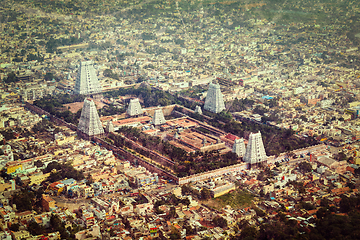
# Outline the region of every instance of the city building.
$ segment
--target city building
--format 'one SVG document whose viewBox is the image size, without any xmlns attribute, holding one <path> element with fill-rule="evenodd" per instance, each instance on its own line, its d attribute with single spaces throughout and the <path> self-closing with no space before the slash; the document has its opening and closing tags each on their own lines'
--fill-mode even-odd
<svg viewBox="0 0 360 240">
<path fill-rule="evenodd" d="M 0 146 L 0 148 L 1 152 L 2 150 L 3 155 L 0 155 L 0 162 L 3 162 L 4 160 L 5 163 L 9 161 L 14 161 L 13 153 L 11 149 L 11 146 L 9 145 L 4 145 Z"/>
<path fill-rule="evenodd" d="M 94 95 L 98 94 L 102 92 L 102 88 L 98 80 L 92 61 L 83 61 L 85 62 L 81 62 L 77 77 L 75 83 L 74 93 L 76 94 L 89 95 Z"/>
<path fill-rule="evenodd" d="M 80 118 L 78 128 L 79 131 L 89 136 L 99 135 L 104 133 L 104 130 L 102 126 L 101 122 L 99 118 L 95 104 L 92 99 L 85 99 Z"/>
<path fill-rule="evenodd" d="M 41 204 L 43 208 L 47 211 L 51 211 L 49 210 L 55 208 L 55 204 L 56 204 L 55 200 L 53 200 L 50 196 L 44 195 L 43 194 Z"/>
<path fill-rule="evenodd" d="M 262 139 L 260 131 L 257 133 L 250 133 L 248 144 L 246 150 L 244 157 L 244 161 L 251 164 L 256 164 L 261 162 L 266 161 L 267 158 Z"/>
<path fill-rule="evenodd" d="M 209 87 L 205 101 L 204 109 L 214 113 L 218 113 L 225 109 L 225 106 L 222 93 L 221 94 L 220 86 L 221 85 L 217 84 L 210 83 Z"/>
<path fill-rule="evenodd" d="M 159 174 L 155 173 L 145 172 L 147 173 L 142 173 L 135 176 L 135 183 L 140 187 L 154 184 L 158 183 L 158 175 Z"/>
<path fill-rule="evenodd" d="M 31 237 L 29 236 L 31 236 L 29 232 L 24 230 L 21 230 L 16 232 L 12 231 L 12 233 L 11 231 L 12 239 L 17 240 L 26 239 Z"/>
<path fill-rule="evenodd" d="M 233 190 L 235 190 L 235 183 L 225 181 L 227 182 L 222 183 L 211 189 L 210 190 L 213 197 L 216 198 L 225 194 Z"/>
</svg>

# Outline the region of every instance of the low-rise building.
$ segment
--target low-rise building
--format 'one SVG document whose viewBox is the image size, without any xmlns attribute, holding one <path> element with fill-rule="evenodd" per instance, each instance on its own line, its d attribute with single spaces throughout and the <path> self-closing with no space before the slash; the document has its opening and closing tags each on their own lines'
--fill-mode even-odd
<svg viewBox="0 0 360 240">
<path fill-rule="evenodd" d="M 55 204 L 56 204 L 55 200 L 50 197 L 51 196 L 44 195 L 42 196 L 42 200 L 41 202 L 42 206 L 46 211 L 50 211 L 50 209 L 52 209 L 56 207 Z"/>
<path fill-rule="evenodd" d="M 22 231 L 12 232 L 12 236 L 13 240 L 20 240 L 29 238 L 31 236 L 29 232 L 24 230 L 20 230 Z"/>
<path fill-rule="evenodd" d="M 215 198 L 223 195 L 233 190 L 235 190 L 235 184 L 233 182 L 229 182 L 225 181 L 227 182 L 223 182 L 214 187 L 215 188 L 210 189 L 211 192 L 213 197 Z"/>
</svg>

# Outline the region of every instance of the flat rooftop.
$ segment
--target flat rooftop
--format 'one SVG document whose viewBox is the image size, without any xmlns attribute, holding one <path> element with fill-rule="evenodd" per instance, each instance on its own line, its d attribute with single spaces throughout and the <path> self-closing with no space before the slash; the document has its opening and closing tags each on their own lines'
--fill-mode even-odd
<svg viewBox="0 0 360 240">
<path fill-rule="evenodd" d="M 142 117 L 132 118 L 128 118 L 116 121 L 113 122 L 114 127 L 117 126 L 117 127 L 129 125 L 136 123 L 147 123 L 151 121 L 152 119 L 152 118 L 148 116 L 144 116 Z"/>
<path fill-rule="evenodd" d="M 200 125 L 197 122 L 192 120 L 188 118 L 183 118 L 181 119 L 176 119 L 167 121 L 167 124 L 170 126 L 176 126 L 186 128 L 194 127 L 198 127 Z"/>
</svg>

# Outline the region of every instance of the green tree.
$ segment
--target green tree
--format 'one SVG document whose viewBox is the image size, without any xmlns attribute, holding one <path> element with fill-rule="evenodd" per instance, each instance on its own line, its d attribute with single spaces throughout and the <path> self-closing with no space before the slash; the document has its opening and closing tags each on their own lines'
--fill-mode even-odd
<svg viewBox="0 0 360 240">
<path fill-rule="evenodd" d="M 181 199 L 181 203 L 184 205 L 189 206 L 190 205 L 190 201 L 189 198 L 186 197 L 186 198 Z"/>
<path fill-rule="evenodd" d="M 308 120 L 305 115 L 303 115 L 299 117 L 303 122 L 307 122 Z"/>
<path fill-rule="evenodd" d="M 10 72 L 6 78 L 4 78 L 4 82 L 6 83 L 10 83 L 18 81 L 17 80 L 16 74 L 14 72 Z"/>
<path fill-rule="evenodd" d="M 34 162 L 34 165 L 39 168 L 43 166 L 43 164 L 41 160 L 38 160 Z"/>
<path fill-rule="evenodd" d="M 72 239 L 72 238 L 67 230 L 65 229 L 65 225 L 61 220 L 59 216 L 55 214 L 52 214 L 50 220 L 50 227 L 51 231 L 59 231 L 62 240 L 63 239 Z"/>
<path fill-rule="evenodd" d="M 171 229 L 171 231 L 169 235 L 170 239 L 177 240 L 177 239 L 181 239 L 181 235 L 179 230 L 172 226 Z"/>
<path fill-rule="evenodd" d="M 212 197 L 211 191 L 209 189 L 205 188 L 204 187 L 201 191 L 201 198 L 205 200 L 211 199 Z"/>
<path fill-rule="evenodd" d="M 299 163 L 298 167 L 299 166 L 300 171 L 305 173 L 310 172 L 312 171 L 312 167 L 310 163 L 304 161 L 300 163 Z"/>
<path fill-rule="evenodd" d="M 304 209 L 307 210 L 313 210 L 314 208 L 314 206 L 310 203 L 302 201 L 301 203 L 300 201 L 299 207 Z"/>
<path fill-rule="evenodd" d="M 11 224 L 9 228 L 10 230 L 15 232 L 19 231 L 19 229 L 20 225 L 18 223 L 14 223 L 12 224 Z"/>
<path fill-rule="evenodd" d="M 190 189 L 189 185 L 185 184 L 181 186 L 181 193 L 183 196 L 191 193 L 191 189 Z"/>
<path fill-rule="evenodd" d="M 113 73 L 111 69 L 107 69 L 103 71 L 103 75 L 106 77 L 110 77 Z"/>
<path fill-rule="evenodd" d="M 343 152 L 339 152 L 339 153 L 335 155 L 335 158 L 340 161 L 347 160 L 347 158 L 346 154 L 342 151 Z"/>
<path fill-rule="evenodd" d="M 16 204 L 16 207 L 19 212 L 27 211 L 29 210 L 30 212 L 33 208 L 33 205 L 35 201 L 35 197 L 34 193 L 26 190 L 21 190 L 21 191 L 13 195 L 11 200 L 13 204 Z"/>
<path fill-rule="evenodd" d="M 28 226 L 28 230 L 31 234 L 35 236 L 44 233 L 44 231 L 45 229 L 37 223 L 35 221 L 31 221 Z"/>
<path fill-rule="evenodd" d="M 245 226 L 242 230 L 238 239 L 244 239 L 248 240 L 257 239 L 258 233 L 257 229 L 253 226 Z"/>
<path fill-rule="evenodd" d="M 320 206 L 327 208 L 329 205 L 329 200 L 326 198 L 322 198 L 320 201 Z"/>
<path fill-rule="evenodd" d="M 265 212 L 260 209 L 256 207 L 254 207 L 255 213 L 256 211 L 257 216 L 262 217 L 264 217 L 266 215 Z"/>
<path fill-rule="evenodd" d="M 171 218 L 176 218 L 177 216 L 176 210 L 174 206 L 170 207 L 170 210 L 168 216 L 171 220 Z"/>
<path fill-rule="evenodd" d="M 47 72 L 44 77 L 44 79 L 47 81 L 51 81 L 49 80 L 55 79 L 55 77 L 53 73 L 51 72 Z"/>
<path fill-rule="evenodd" d="M 212 221 L 212 222 L 215 226 L 219 226 L 219 227 L 223 228 L 227 227 L 227 220 L 222 217 L 218 215 L 219 216 L 215 216 Z"/>
<path fill-rule="evenodd" d="M 322 219 L 328 215 L 329 213 L 330 215 L 330 212 L 327 208 L 323 207 L 322 207 L 318 209 L 316 213 L 316 215 L 318 219 Z"/>
</svg>

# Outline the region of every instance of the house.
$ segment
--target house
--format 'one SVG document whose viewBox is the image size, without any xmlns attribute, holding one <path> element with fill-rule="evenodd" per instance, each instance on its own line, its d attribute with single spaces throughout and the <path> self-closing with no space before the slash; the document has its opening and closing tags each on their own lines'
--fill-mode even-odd
<svg viewBox="0 0 360 240">
<path fill-rule="evenodd" d="M 125 206 L 121 208 L 120 209 L 119 213 L 120 212 L 122 216 L 131 214 L 132 212 L 133 214 L 133 206 L 134 205 L 130 204 Z"/>
<path fill-rule="evenodd" d="M 12 234 L 12 236 L 13 240 L 19 240 L 26 239 L 30 237 L 30 233 L 28 231 L 22 230 L 20 231 L 10 233 Z"/>
<path fill-rule="evenodd" d="M 90 235 L 92 239 L 95 239 L 100 236 L 100 229 L 99 225 L 95 224 L 97 225 L 92 226 L 91 228 L 80 231 L 75 234 L 75 238 L 78 240 L 82 240 L 90 237 Z"/>
<path fill-rule="evenodd" d="M 93 197 L 94 195 L 94 191 L 92 187 L 88 186 L 83 186 L 85 187 L 80 188 L 80 192 L 82 196 L 86 198 L 89 197 Z"/>
<path fill-rule="evenodd" d="M 51 214 L 49 213 L 42 213 L 44 214 L 40 214 L 33 217 L 32 220 L 34 221 L 41 226 L 46 227 L 44 228 L 48 228 L 50 225 Z"/>
<path fill-rule="evenodd" d="M 93 212 L 94 214 L 98 219 L 105 220 L 106 215 L 107 215 L 105 211 L 106 210 L 101 210 L 94 208 L 93 207 Z"/>
<path fill-rule="evenodd" d="M 1 219 L 2 217 L 5 222 L 13 222 L 15 218 L 15 212 L 11 209 L 13 208 L 9 207 L 7 208 L 0 208 L 0 213 Z"/>
<path fill-rule="evenodd" d="M 0 239 L 3 240 L 12 240 L 11 232 L 9 231 L 2 231 L 4 232 L 0 232 Z"/>
<path fill-rule="evenodd" d="M 29 186 L 33 185 L 38 185 L 42 182 L 46 180 L 50 175 L 50 173 L 43 174 L 42 172 L 37 172 L 35 173 L 34 173 L 29 176 L 30 180 Z"/>
<path fill-rule="evenodd" d="M 96 221 L 95 217 L 91 214 L 92 215 L 86 214 L 85 213 L 83 220 L 85 223 L 86 227 L 88 227 L 93 226 L 96 222 Z"/>
<path fill-rule="evenodd" d="M 136 210 L 137 214 L 141 215 L 145 215 L 151 213 L 153 209 L 153 204 L 149 203 L 143 203 L 145 204 L 140 204 L 136 205 L 135 212 Z"/>
<path fill-rule="evenodd" d="M 335 171 L 336 173 L 341 174 L 345 172 L 346 172 L 347 162 L 345 161 L 337 161 L 328 157 L 324 156 L 320 156 L 322 157 L 318 157 L 317 161 L 322 165 L 327 167 Z"/>
<path fill-rule="evenodd" d="M 32 211 L 25 211 L 23 212 L 17 213 L 15 214 L 16 218 L 20 221 L 28 221 L 33 218 L 34 215 Z"/>
<path fill-rule="evenodd" d="M 53 182 L 55 183 L 51 183 L 48 187 L 50 189 L 54 191 L 54 194 L 55 192 L 58 196 L 64 189 L 64 184 L 63 184 L 59 182 Z"/>
</svg>

